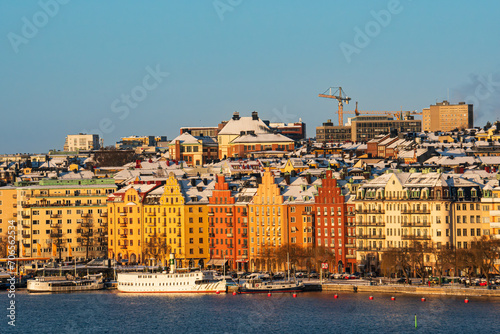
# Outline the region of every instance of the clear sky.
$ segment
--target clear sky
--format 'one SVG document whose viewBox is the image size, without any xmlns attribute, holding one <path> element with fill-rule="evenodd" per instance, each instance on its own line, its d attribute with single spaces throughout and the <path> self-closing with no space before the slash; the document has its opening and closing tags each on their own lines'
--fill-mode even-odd
<svg viewBox="0 0 500 334">
<path fill-rule="evenodd" d="M 0 153 L 39 153 L 62 148 L 66 134 L 97 132 L 103 134 L 105 145 L 112 145 L 124 135 L 167 135 L 170 140 L 177 136 L 181 126 L 216 126 L 220 121 L 229 119 L 235 110 L 245 117 L 258 110 L 260 118 L 276 121 L 294 122 L 301 118 L 307 125 L 308 136 L 315 136 L 315 127 L 330 118 L 337 122 L 335 101 L 316 96 L 331 86 L 342 86 L 353 101 L 359 101 L 359 110 L 419 110 L 449 97 L 452 103 L 465 100 L 475 104 L 476 126 L 498 119 L 500 98 L 500 19 L 500 1 L 436 1 L 322 1 L 274 0 L 141 1 L 55 0 L 25 1 L 1 0 L 0 5 L 0 94 L 1 122 Z M 354 102 L 344 109 L 354 109 Z"/>
</svg>

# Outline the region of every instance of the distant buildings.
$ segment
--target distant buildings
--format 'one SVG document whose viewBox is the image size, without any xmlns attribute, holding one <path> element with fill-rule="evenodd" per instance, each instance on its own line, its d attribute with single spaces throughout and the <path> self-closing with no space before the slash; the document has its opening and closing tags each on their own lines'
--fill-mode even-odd
<svg viewBox="0 0 500 334">
<path fill-rule="evenodd" d="M 306 124 L 299 118 L 299 122 L 291 123 L 269 123 L 269 127 L 274 130 L 283 135 L 293 140 L 298 141 L 306 139 Z"/>
<path fill-rule="evenodd" d="M 169 150 L 170 158 L 177 161 L 185 161 L 188 166 L 201 166 L 216 159 L 217 159 L 217 143 L 213 137 L 202 137 L 194 136 L 187 132 L 186 131 L 172 140 L 169 144 Z"/>
<path fill-rule="evenodd" d="M 473 128 L 473 104 L 465 104 L 465 102 L 460 102 L 454 105 L 445 100 L 444 101 L 431 106 L 428 108 L 423 109 L 423 131 L 450 131 L 456 129 L 468 129 Z"/>
<path fill-rule="evenodd" d="M 95 134 L 85 134 L 81 133 L 76 135 L 67 135 L 66 138 L 63 150 L 72 152 L 83 151 L 96 150 L 100 149 L 101 145 L 99 138 L 99 135 Z"/>
<path fill-rule="evenodd" d="M 401 132 L 413 133 L 422 131 L 422 121 L 415 120 L 413 116 L 406 116 L 401 121 L 388 116 L 358 116 L 350 119 L 347 126 L 336 126 L 329 120 L 321 126 L 316 128 L 316 140 L 319 142 L 343 142 L 347 141 L 358 142 L 367 142 L 372 139 L 381 134 L 388 134 L 392 132 L 403 133 Z"/>
<path fill-rule="evenodd" d="M 131 136 L 127 137 L 122 137 L 120 141 L 116 143 L 116 149 L 134 149 L 140 147 L 162 147 L 168 144 L 167 140 L 167 136 Z"/>
</svg>

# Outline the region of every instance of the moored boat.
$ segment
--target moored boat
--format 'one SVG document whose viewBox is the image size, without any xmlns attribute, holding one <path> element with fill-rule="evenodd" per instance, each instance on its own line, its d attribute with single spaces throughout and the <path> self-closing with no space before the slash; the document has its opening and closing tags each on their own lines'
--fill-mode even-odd
<svg viewBox="0 0 500 334">
<path fill-rule="evenodd" d="M 303 291 L 305 287 L 303 283 L 299 282 L 291 281 L 282 281 L 264 282 L 259 279 L 251 279 L 240 285 L 239 290 L 240 293 L 268 293 L 299 292 Z"/>
<path fill-rule="evenodd" d="M 83 278 L 78 278 L 74 279 L 61 276 L 41 276 L 27 281 L 27 288 L 28 292 L 69 292 L 84 291 L 99 290 L 104 288 L 104 284 L 102 274 L 87 275 Z"/>
</svg>

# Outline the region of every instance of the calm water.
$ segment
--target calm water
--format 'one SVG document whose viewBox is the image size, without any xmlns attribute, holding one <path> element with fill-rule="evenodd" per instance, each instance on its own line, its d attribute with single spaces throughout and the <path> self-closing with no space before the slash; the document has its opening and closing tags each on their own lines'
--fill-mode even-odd
<svg viewBox="0 0 500 334">
<path fill-rule="evenodd" d="M 7 325 L 6 310 L 9 301 L 5 292 L 0 293 L 0 309 L 4 310 L 1 318 L 0 333 L 13 332 L 26 333 L 271 333 L 471 333 L 479 331 L 483 333 L 500 333 L 500 299 L 471 298 L 469 304 L 465 304 L 462 297 L 428 297 L 426 302 L 420 302 L 420 296 L 398 296 L 396 301 L 390 301 L 390 295 L 374 294 L 374 300 L 370 301 L 367 294 L 342 293 L 335 300 L 332 293 L 304 293 L 293 299 L 290 294 L 258 295 L 189 295 L 123 294 L 116 292 L 103 291 L 97 292 L 62 294 L 29 294 L 25 292 L 17 292 L 16 326 L 14 331 Z M 418 329 L 414 325 L 414 314 L 418 317 Z"/>
</svg>

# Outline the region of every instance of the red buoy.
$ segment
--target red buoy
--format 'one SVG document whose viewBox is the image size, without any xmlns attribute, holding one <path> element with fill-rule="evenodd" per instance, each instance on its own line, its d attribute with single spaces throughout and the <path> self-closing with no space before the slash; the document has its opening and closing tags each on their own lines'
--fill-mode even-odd
<svg viewBox="0 0 500 334">
<path fill-rule="evenodd" d="M 269 292 L 268 295 L 268 297 L 271 297 L 271 292 Z"/>
<path fill-rule="evenodd" d="M 216 291 L 216 294 L 220 294 L 220 291 Z"/>
<path fill-rule="evenodd" d="M 393 295 L 391 298 L 392 301 L 395 301 L 396 299 Z"/>
<path fill-rule="evenodd" d="M 469 299 L 466 297 L 464 301 L 465 303 L 469 303 Z"/>
<path fill-rule="evenodd" d="M 338 299 L 338 294 L 335 294 L 334 297 L 336 299 Z"/>
<path fill-rule="evenodd" d="M 374 298 L 375 297 L 371 296 L 370 295 L 369 300 L 373 300 Z"/>
<path fill-rule="evenodd" d="M 426 300 L 425 296 L 424 298 L 423 296 L 421 299 L 422 302 L 425 302 Z"/>
<path fill-rule="evenodd" d="M 293 298 L 296 298 L 297 296 L 297 294 L 295 293 L 293 293 Z"/>
<path fill-rule="evenodd" d="M 237 294 L 234 290 L 232 294 L 235 295 Z"/>
</svg>

